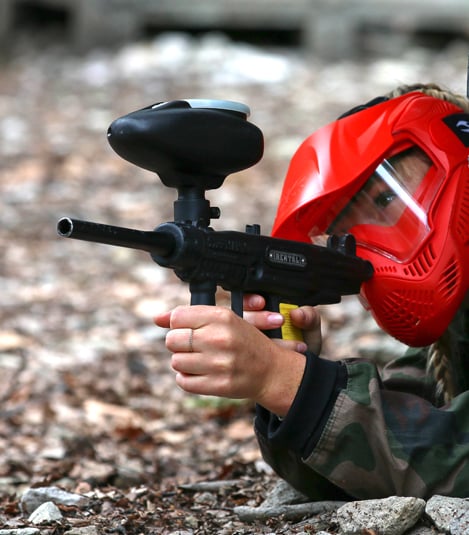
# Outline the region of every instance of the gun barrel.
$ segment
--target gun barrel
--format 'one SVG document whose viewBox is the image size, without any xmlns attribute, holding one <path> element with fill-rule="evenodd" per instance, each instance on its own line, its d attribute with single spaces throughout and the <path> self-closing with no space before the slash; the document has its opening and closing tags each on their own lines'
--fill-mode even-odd
<svg viewBox="0 0 469 535">
<path fill-rule="evenodd" d="M 57 232 L 62 237 L 72 238 L 87 241 L 141 250 L 164 257 L 171 255 L 176 245 L 174 236 L 167 232 L 151 231 L 144 231 L 86 221 L 64 217 L 57 222 Z"/>
</svg>

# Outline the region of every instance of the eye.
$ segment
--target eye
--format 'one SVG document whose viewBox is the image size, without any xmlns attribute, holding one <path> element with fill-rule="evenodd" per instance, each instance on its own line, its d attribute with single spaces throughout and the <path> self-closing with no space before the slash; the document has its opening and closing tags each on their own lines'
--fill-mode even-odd
<svg viewBox="0 0 469 535">
<path fill-rule="evenodd" d="M 381 208 L 385 208 L 397 197 L 396 193 L 392 190 L 387 190 L 382 192 L 374 198 L 374 204 L 379 207 Z"/>
</svg>

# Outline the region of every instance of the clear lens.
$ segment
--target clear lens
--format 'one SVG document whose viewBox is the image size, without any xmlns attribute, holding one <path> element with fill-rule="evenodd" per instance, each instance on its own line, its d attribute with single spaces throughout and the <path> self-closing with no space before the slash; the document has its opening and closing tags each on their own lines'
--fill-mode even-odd
<svg viewBox="0 0 469 535">
<path fill-rule="evenodd" d="M 327 234 L 337 234 L 352 233 L 360 245 L 378 251 L 399 261 L 406 260 L 428 233 L 429 229 L 427 218 L 428 206 L 419 198 L 420 186 L 432 167 L 432 162 L 420 148 L 414 146 L 382 162 L 367 181 L 335 219 L 327 230 Z"/>
</svg>

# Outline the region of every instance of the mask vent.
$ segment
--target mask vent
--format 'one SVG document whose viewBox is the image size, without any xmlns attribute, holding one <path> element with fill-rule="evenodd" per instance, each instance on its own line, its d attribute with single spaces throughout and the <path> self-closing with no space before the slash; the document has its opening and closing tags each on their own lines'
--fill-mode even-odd
<svg viewBox="0 0 469 535">
<path fill-rule="evenodd" d="M 393 265 L 388 264 L 390 265 L 378 266 L 375 269 L 376 274 L 377 273 L 383 273 L 387 274 L 390 273 L 392 274 L 397 273 L 397 268 Z"/>
<path fill-rule="evenodd" d="M 435 295 L 433 291 L 418 290 L 410 291 L 390 292 L 385 300 L 383 301 L 379 317 L 383 318 L 383 322 L 392 332 L 394 337 L 403 341 L 408 340 L 414 333 L 416 327 L 420 321 L 434 315 L 436 311 L 435 302 Z"/>
<path fill-rule="evenodd" d="M 409 277 L 420 277 L 428 273 L 432 268 L 436 258 L 432 245 L 428 243 L 428 246 L 423 249 L 421 253 L 416 259 L 413 263 L 409 264 L 404 270 L 404 274 Z"/>
<path fill-rule="evenodd" d="M 441 276 L 439 283 L 438 290 L 440 296 L 444 299 L 449 299 L 454 293 L 458 288 L 460 284 L 460 272 L 458 268 L 457 264 L 454 257 L 447 265 Z"/>
<path fill-rule="evenodd" d="M 469 239 L 469 180 L 466 180 L 465 186 L 461 194 L 459 208 L 457 218 L 458 223 L 457 224 L 456 230 L 459 238 L 464 245 Z"/>
</svg>

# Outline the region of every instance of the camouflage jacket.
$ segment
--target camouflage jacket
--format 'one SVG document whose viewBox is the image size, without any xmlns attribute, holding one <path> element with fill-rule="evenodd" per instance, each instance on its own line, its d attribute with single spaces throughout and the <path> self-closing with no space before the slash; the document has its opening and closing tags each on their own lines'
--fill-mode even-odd
<svg viewBox="0 0 469 535">
<path fill-rule="evenodd" d="M 293 486 L 313 499 L 368 499 L 397 495 L 427 498 L 434 494 L 469 498 L 469 330 L 458 338 L 460 361 L 456 372 L 458 393 L 449 404 L 444 405 L 436 392 L 436 384 L 427 372 L 427 348 L 411 349 L 402 357 L 391 363 L 381 373 L 372 362 L 356 359 L 334 362 L 325 360 L 311 354 L 306 355 L 307 363 L 301 386 L 287 416 L 281 420 L 261 407 L 257 407 L 256 432 L 263 456 L 276 472 Z"/>
</svg>

